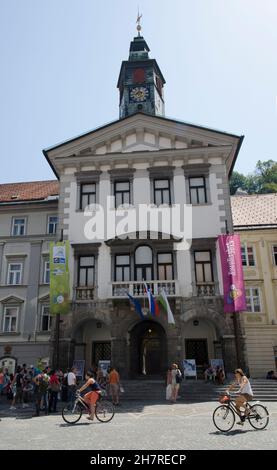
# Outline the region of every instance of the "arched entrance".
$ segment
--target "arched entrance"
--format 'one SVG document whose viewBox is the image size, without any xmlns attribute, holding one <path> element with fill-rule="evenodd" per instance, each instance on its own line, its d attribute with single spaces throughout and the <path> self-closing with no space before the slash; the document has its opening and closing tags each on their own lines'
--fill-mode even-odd
<svg viewBox="0 0 277 470">
<path fill-rule="evenodd" d="M 221 344 L 215 324 L 204 317 L 196 317 L 185 322 L 184 333 L 184 343 L 185 359 L 195 359 L 198 373 L 198 376 L 202 376 L 204 370 L 209 364 L 211 359 L 217 359 L 222 358 Z"/>
<path fill-rule="evenodd" d="M 85 368 L 89 368 L 93 365 L 97 366 L 99 360 L 111 360 L 111 337 L 110 328 L 102 321 L 94 319 L 89 319 L 79 324 L 76 329 L 74 335 L 75 344 L 74 359 L 77 360 L 85 360 Z"/>
<path fill-rule="evenodd" d="M 164 329 L 159 323 L 150 320 L 148 321 L 144 321 L 136 325 L 132 330 L 130 334 L 130 350 L 131 354 L 130 361 L 130 374 L 132 377 L 137 376 L 143 377 L 160 376 L 164 374 L 167 366 L 167 352 L 166 335 Z"/>
</svg>

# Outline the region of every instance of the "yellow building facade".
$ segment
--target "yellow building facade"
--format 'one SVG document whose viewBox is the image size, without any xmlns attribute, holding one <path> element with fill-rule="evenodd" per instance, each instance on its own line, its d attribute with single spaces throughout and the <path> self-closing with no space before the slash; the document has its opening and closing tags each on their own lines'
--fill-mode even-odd
<svg viewBox="0 0 277 470">
<path fill-rule="evenodd" d="M 232 197 L 232 209 L 234 232 L 239 234 L 241 239 L 241 250 L 247 301 L 247 311 L 241 314 L 245 335 L 246 348 L 250 377 L 265 378 L 268 371 L 277 369 L 277 194 L 266 194 L 264 195 L 241 195 Z"/>
</svg>

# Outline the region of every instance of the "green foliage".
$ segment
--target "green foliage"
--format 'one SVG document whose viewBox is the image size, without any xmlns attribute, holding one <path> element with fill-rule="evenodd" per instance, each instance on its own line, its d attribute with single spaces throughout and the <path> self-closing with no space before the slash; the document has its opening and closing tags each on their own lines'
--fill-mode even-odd
<svg viewBox="0 0 277 470">
<path fill-rule="evenodd" d="M 245 190 L 249 194 L 253 194 L 272 193 L 277 192 L 277 163 L 272 160 L 264 161 L 259 160 L 256 165 L 255 172 L 246 176 L 235 171 L 234 171 L 230 180 L 230 191 L 231 195 L 235 194 L 238 188 Z"/>
</svg>

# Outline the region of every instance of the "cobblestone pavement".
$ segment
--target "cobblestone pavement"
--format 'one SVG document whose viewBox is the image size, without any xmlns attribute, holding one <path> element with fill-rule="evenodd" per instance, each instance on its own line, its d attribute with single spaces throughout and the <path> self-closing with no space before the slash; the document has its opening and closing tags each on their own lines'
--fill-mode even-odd
<svg viewBox="0 0 277 470">
<path fill-rule="evenodd" d="M 142 402 L 126 402 L 116 409 L 116 413 L 111 423 L 88 422 L 84 416 L 76 425 L 67 425 L 63 420 L 60 413 L 32 418 L 32 410 L 29 408 L 12 411 L 6 407 L 0 406 L 0 426 L 1 432 L 0 449 L 76 449 L 99 450 L 106 449 L 119 450 L 124 449 L 149 450 L 154 449 L 158 450 L 215 449 L 277 449 L 277 402 L 264 403 L 268 408 L 270 415 L 270 421 L 266 430 L 255 431 L 248 422 L 241 428 L 236 425 L 227 435 L 220 432 L 215 428 L 212 419 L 212 412 L 219 403 L 215 402 L 191 404 L 178 403 L 174 405 L 167 403 Z"/>
</svg>

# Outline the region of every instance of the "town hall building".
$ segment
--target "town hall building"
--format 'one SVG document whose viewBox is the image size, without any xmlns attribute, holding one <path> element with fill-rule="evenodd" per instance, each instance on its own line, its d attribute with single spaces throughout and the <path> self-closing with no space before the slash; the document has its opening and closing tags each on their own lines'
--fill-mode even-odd
<svg viewBox="0 0 277 470">
<path fill-rule="evenodd" d="M 122 62 L 117 86 L 119 91 L 119 119 L 89 132 L 42 151 L 59 181 L 59 188 L 53 188 L 39 201 L 2 200 L 6 208 L 6 219 L 0 240 L 1 285 L 0 290 L 2 336 L 11 336 L 1 344 L 0 356 L 4 354 L 5 341 L 12 345 L 14 357 L 21 347 L 22 362 L 34 362 L 37 356 L 55 358 L 57 343 L 55 319 L 48 318 L 49 288 L 34 279 L 35 273 L 44 281 L 47 277 L 49 240 L 68 240 L 70 245 L 70 313 L 61 316 L 59 326 L 59 365 L 63 368 L 71 366 L 74 360 L 84 360 L 87 368 L 101 360 L 111 360 L 124 378 L 161 377 L 171 362 L 182 364 L 184 358 L 195 358 L 199 374 L 212 358 L 223 358 L 226 371 L 232 371 L 237 366 L 235 334 L 232 316 L 223 312 L 223 294 L 219 256 L 216 243 L 218 235 L 233 231 L 228 180 L 239 152 L 243 137 L 165 117 L 164 77 L 157 62 L 149 57 L 149 47 L 140 32 L 131 42 L 128 59 Z M 88 237 L 89 206 L 94 203 L 105 209 L 110 200 L 109 217 L 122 205 L 126 213 L 143 205 L 150 205 L 162 214 L 175 205 L 191 207 L 191 239 L 187 249 L 182 248 L 183 240 L 175 234 L 138 230 L 124 235 L 109 236 L 105 233 L 98 240 Z M 168 324 L 166 313 L 161 306 L 159 315 L 152 315 L 147 309 L 145 282 L 155 297 L 163 290 L 167 296 L 176 324 Z M 17 285 L 11 295 L 4 283 L 6 278 L 12 283 L 21 282 L 28 285 L 28 272 L 33 280 L 31 286 Z M 243 362 L 247 365 L 243 326 L 240 322 L 239 331 Z M 143 319 L 130 303 L 127 293 L 140 302 L 143 308 Z M 36 213 L 36 225 L 31 223 L 32 203 Z M 25 237 L 26 254 L 20 245 L 20 237 Z M 14 213 L 11 223 L 7 209 L 9 204 Z M 35 230 L 28 240 L 27 224 Z M 40 335 L 32 336 L 36 328 L 40 328 Z M 44 217 L 44 222 L 40 224 L 39 217 Z M 39 235 L 43 231 L 43 243 Z"/>
</svg>

